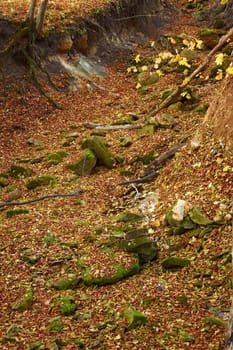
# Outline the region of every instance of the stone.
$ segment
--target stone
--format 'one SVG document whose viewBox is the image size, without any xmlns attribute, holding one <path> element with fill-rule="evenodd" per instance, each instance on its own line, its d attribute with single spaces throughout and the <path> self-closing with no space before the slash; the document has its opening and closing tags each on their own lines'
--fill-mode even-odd
<svg viewBox="0 0 233 350">
<path fill-rule="evenodd" d="M 84 155 L 76 162 L 69 164 L 67 167 L 73 171 L 76 175 L 83 176 L 90 175 L 93 171 L 94 167 L 95 168 L 97 160 L 95 155 L 91 149 L 87 148 L 84 151 Z"/>
<path fill-rule="evenodd" d="M 138 78 L 137 79 L 139 84 L 143 87 L 149 86 L 154 84 L 158 82 L 159 80 L 159 75 L 155 72 L 151 72 L 145 71 L 138 74 Z"/>
<path fill-rule="evenodd" d="M 148 321 L 147 317 L 144 314 L 137 310 L 130 308 L 124 312 L 124 316 L 127 320 L 128 322 L 128 324 L 125 330 L 128 331 L 129 331 L 147 323 Z"/>
<path fill-rule="evenodd" d="M 49 175 L 40 175 L 33 179 L 29 180 L 26 184 L 26 188 L 30 190 L 32 190 L 38 187 L 45 186 L 50 186 L 52 187 L 56 185 L 57 184 L 57 180 L 55 176 Z"/>
<path fill-rule="evenodd" d="M 103 142 L 101 138 L 101 137 L 96 136 L 92 136 L 91 138 L 85 140 L 82 145 L 83 148 L 89 148 L 93 152 L 97 159 L 100 164 L 105 166 L 109 169 L 112 169 L 114 165 L 115 159 L 114 160 L 114 155 L 109 151 L 107 147 Z"/>
<path fill-rule="evenodd" d="M 31 176 L 33 171 L 32 170 L 31 168 L 26 167 L 16 164 L 12 164 L 8 172 L 9 176 L 10 176 L 17 179 L 23 177 L 27 177 Z"/>
<path fill-rule="evenodd" d="M 131 222 L 129 223 L 140 221 L 144 219 L 144 216 L 134 213 L 126 211 L 127 212 L 123 212 L 118 215 L 117 220 L 118 222 L 122 222 L 126 223 Z"/>
<path fill-rule="evenodd" d="M 73 290 L 77 288 L 77 287 L 80 283 L 82 279 L 79 277 L 76 277 L 72 278 L 68 278 L 62 279 L 56 282 L 52 282 L 50 286 L 55 289 L 60 290 Z"/>
<path fill-rule="evenodd" d="M 66 296 L 61 299 L 61 311 L 62 315 L 67 316 L 74 315 L 77 308 L 76 303 L 75 305 L 73 297 L 67 296 Z"/>
<path fill-rule="evenodd" d="M 22 312 L 28 309 L 32 306 L 33 300 L 33 292 L 30 288 L 22 297 L 20 301 L 16 302 L 13 306 L 13 310 Z"/>
<path fill-rule="evenodd" d="M 188 215 L 195 224 L 207 226 L 205 225 L 210 225 L 214 222 L 213 221 L 209 219 L 209 218 L 202 214 L 199 208 L 195 206 L 189 211 Z"/>
<path fill-rule="evenodd" d="M 191 260 L 186 258 L 182 258 L 173 256 L 170 256 L 162 260 L 161 264 L 164 269 L 182 268 L 187 266 L 191 264 Z"/>
<path fill-rule="evenodd" d="M 117 267 L 117 272 L 111 276 L 96 277 L 92 277 L 88 270 L 87 268 L 83 273 L 82 278 L 82 279 L 85 285 L 95 285 L 102 286 L 116 283 L 121 280 L 134 275 L 139 272 L 139 263 L 138 259 L 135 259 L 131 266 L 127 269 L 120 265 L 115 262 L 115 266 Z"/>
<path fill-rule="evenodd" d="M 60 163 L 68 154 L 66 151 L 62 150 L 58 151 L 54 153 L 48 154 L 46 158 L 47 162 L 51 165 L 56 165 Z"/>
</svg>

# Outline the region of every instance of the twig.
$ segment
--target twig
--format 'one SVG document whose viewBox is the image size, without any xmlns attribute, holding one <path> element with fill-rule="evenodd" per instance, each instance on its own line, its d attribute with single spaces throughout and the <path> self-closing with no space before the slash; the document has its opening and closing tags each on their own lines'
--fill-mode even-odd
<svg viewBox="0 0 233 350">
<path fill-rule="evenodd" d="M 192 79 L 196 77 L 201 71 L 203 71 L 210 61 L 212 57 L 227 41 L 232 35 L 233 37 L 233 26 L 227 33 L 220 38 L 217 44 L 208 54 L 202 63 L 192 72 L 190 76 L 185 79 L 174 91 L 171 95 L 170 95 L 159 105 L 157 105 L 155 109 L 153 109 L 149 115 L 149 117 L 156 115 L 159 112 L 164 108 L 165 108 L 171 104 L 177 96 L 181 93 L 182 89 L 188 85 Z"/>
<path fill-rule="evenodd" d="M 75 197 L 79 196 L 79 193 L 77 192 L 73 192 L 75 193 L 67 194 L 63 194 L 57 193 L 45 195 L 40 197 L 24 201 L 12 201 L 0 203 L 0 208 L 2 208 L 10 206 L 20 206 L 36 202 L 51 198 L 64 197 Z"/>
<path fill-rule="evenodd" d="M 117 125 L 101 124 L 97 124 L 90 122 L 85 122 L 84 125 L 87 128 L 101 130 L 121 130 L 139 129 L 143 127 L 145 124 L 142 123 L 138 124 L 131 124 Z"/>
</svg>

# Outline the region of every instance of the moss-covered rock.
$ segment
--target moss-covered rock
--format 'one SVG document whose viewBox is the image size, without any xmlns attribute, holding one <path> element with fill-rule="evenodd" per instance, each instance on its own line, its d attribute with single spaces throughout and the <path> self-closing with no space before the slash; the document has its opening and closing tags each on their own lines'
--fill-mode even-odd
<svg viewBox="0 0 233 350">
<path fill-rule="evenodd" d="M 151 72 L 145 71 L 138 74 L 138 78 L 137 79 L 139 84 L 143 87 L 149 86 L 154 84 L 158 82 L 159 80 L 159 75 L 155 72 Z"/>
<path fill-rule="evenodd" d="M 220 36 L 224 35 L 226 33 L 225 31 L 221 29 L 204 28 L 200 30 L 199 35 L 200 39 L 204 42 L 205 46 L 210 49 L 214 48 L 217 44 L 219 40 Z"/>
<path fill-rule="evenodd" d="M 81 281 L 81 278 L 79 277 L 73 277 L 75 278 L 70 278 L 62 279 L 58 281 L 54 282 L 51 283 L 50 287 L 59 290 L 73 290 L 77 288 Z"/>
<path fill-rule="evenodd" d="M 167 211 L 166 215 L 165 216 L 165 221 L 164 219 L 165 225 L 166 225 L 170 227 L 173 234 L 181 234 L 188 230 L 190 230 L 196 228 L 196 224 L 192 221 L 188 215 L 184 215 L 184 216 L 181 220 L 177 220 L 174 216 L 173 209 L 175 207 L 170 207 Z"/>
<path fill-rule="evenodd" d="M 130 230 L 125 233 L 125 239 L 120 241 L 119 246 L 120 244 L 120 247 L 127 251 L 127 252 L 136 254 L 138 257 L 140 264 L 143 264 L 149 261 L 153 260 L 157 257 L 158 251 L 157 245 L 153 240 L 152 241 L 148 235 L 148 230 L 146 229 L 132 229 L 134 230 Z"/>
<path fill-rule="evenodd" d="M 9 183 L 8 179 L 5 177 L 0 176 L 0 187 L 7 187 Z"/>
<path fill-rule="evenodd" d="M 192 221 L 193 222 L 199 225 L 205 225 L 203 226 L 209 225 L 213 223 L 213 221 L 211 220 L 202 213 L 198 207 L 194 206 L 189 212 L 188 214 L 190 218 Z"/>
<path fill-rule="evenodd" d="M 82 145 L 83 149 L 88 148 L 93 152 L 97 159 L 99 163 L 100 164 L 105 166 L 110 169 L 112 169 L 114 165 L 115 161 L 114 155 L 109 150 L 100 137 L 96 136 L 92 136 L 92 137 L 84 141 Z"/>
<path fill-rule="evenodd" d="M 117 263 L 115 263 L 116 269 L 116 273 L 115 273 L 111 276 L 96 277 L 92 277 L 90 272 L 89 272 L 87 268 L 85 270 L 82 277 L 84 284 L 89 285 L 96 285 L 100 286 L 112 284 L 116 283 L 121 280 L 128 277 L 135 275 L 139 270 L 139 263 L 138 259 L 135 259 L 135 260 L 131 266 L 127 269 L 124 268 L 124 267 Z"/>
<path fill-rule="evenodd" d="M 69 164 L 68 167 L 70 170 L 74 171 L 74 173 L 80 176 L 83 176 L 90 175 L 95 167 L 97 160 L 95 155 L 91 149 L 87 148 L 84 151 L 84 155 L 76 162 Z"/>
<path fill-rule="evenodd" d="M 54 318 L 49 321 L 48 330 L 53 333 L 58 333 L 62 332 L 64 328 L 64 324 L 63 323 L 59 317 L 55 317 L 57 318 Z"/>
<path fill-rule="evenodd" d="M 10 168 L 8 172 L 11 177 L 15 178 L 28 177 L 32 175 L 32 169 L 27 167 L 21 166 L 23 165 L 13 164 Z"/>
<path fill-rule="evenodd" d="M 73 297 L 67 296 L 61 299 L 61 311 L 62 315 L 67 316 L 73 315 L 75 312 L 77 308 L 77 307 L 74 301 Z"/>
<path fill-rule="evenodd" d="M 28 291 L 24 294 L 20 300 L 13 305 L 13 310 L 18 311 L 24 311 L 28 309 L 32 306 L 33 302 L 33 293 L 32 289 L 28 289 Z"/>
<path fill-rule="evenodd" d="M 128 331 L 140 326 L 146 324 L 148 321 L 147 317 L 142 313 L 140 311 L 130 308 L 124 312 L 124 317 L 127 319 L 128 323 L 128 324 L 125 330 Z"/>
<path fill-rule="evenodd" d="M 161 264 L 164 269 L 182 268 L 187 266 L 191 264 L 191 260 L 186 258 L 177 257 L 173 256 L 169 256 L 162 260 Z"/>
<path fill-rule="evenodd" d="M 57 184 L 57 180 L 55 176 L 49 175 L 41 175 L 37 177 L 28 181 L 26 184 L 26 188 L 30 190 L 32 190 L 38 187 L 45 186 L 49 186 L 53 187 Z"/>
<path fill-rule="evenodd" d="M 213 326 L 222 327 L 220 328 L 225 328 L 226 326 L 226 321 L 223 320 L 217 317 L 211 316 L 209 317 L 207 317 L 204 319 L 205 329 L 208 330 Z"/>
<path fill-rule="evenodd" d="M 117 220 L 119 222 L 130 223 L 134 222 L 141 221 L 144 219 L 144 216 L 134 213 L 126 211 L 127 212 L 123 212 L 118 215 Z"/>
<path fill-rule="evenodd" d="M 62 150 L 58 151 L 54 153 L 48 154 L 46 158 L 47 162 L 51 165 L 56 165 L 60 163 L 68 154 L 66 151 Z"/>
<path fill-rule="evenodd" d="M 7 218 L 10 219 L 17 215 L 28 214 L 29 212 L 29 210 L 28 209 L 18 208 L 19 209 L 15 209 L 7 210 L 6 215 Z"/>
</svg>

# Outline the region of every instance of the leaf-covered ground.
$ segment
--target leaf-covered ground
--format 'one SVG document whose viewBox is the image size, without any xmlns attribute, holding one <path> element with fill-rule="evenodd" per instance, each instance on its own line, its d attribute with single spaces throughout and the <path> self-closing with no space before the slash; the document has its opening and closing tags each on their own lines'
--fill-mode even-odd
<svg viewBox="0 0 233 350">
<path fill-rule="evenodd" d="M 89 94 L 85 86 L 80 93 L 65 93 L 50 92 L 64 110 L 55 110 L 32 86 L 24 101 L 12 88 L 1 110 L 0 141 L 1 203 L 8 201 L 25 201 L 52 193 L 79 193 L 76 198 L 52 198 L 18 207 L 3 207 L 0 213 L 1 296 L 0 333 L 2 349 L 113 349 L 181 349 L 223 349 L 225 324 L 228 314 L 232 284 L 231 279 L 231 251 L 232 230 L 230 221 L 233 159 L 231 150 L 215 139 L 211 131 L 201 125 L 204 114 L 201 110 L 195 112 L 192 108 L 208 103 L 213 92 L 218 90 L 220 82 L 214 78 L 206 79 L 209 73 L 190 84 L 199 101 L 190 102 L 187 93 L 183 96 L 183 109 L 163 110 L 161 116 L 165 113 L 172 115 L 173 124 L 144 129 L 109 131 L 102 134 L 104 142 L 119 159 L 112 170 L 99 165 L 93 174 L 83 177 L 74 174 L 66 165 L 78 160 L 83 153 L 81 143 L 95 132 L 84 127 L 84 121 L 109 124 L 136 116 L 138 120 L 134 123 L 144 122 L 152 108 L 161 101 L 161 92 L 174 88 L 183 78 L 183 72 L 169 66 L 168 61 L 159 82 L 144 89 L 137 85 L 137 71 L 151 69 L 152 64 L 160 64 L 156 58 L 163 49 L 159 44 L 148 41 L 131 55 L 119 57 L 119 61 L 109 66 L 103 86 L 118 96 L 96 89 Z M 138 225 L 148 228 L 151 239 L 157 242 L 159 250 L 158 259 L 143 265 L 138 273 L 119 282 L 104 286 L 89 286 L 82 281 L 86 273 L 95 278 L 114 275 L 120 266 L 128 270 L 135 262 L 135 257 L 113 246 L 111 238 L 119 233 L 118 215 L 126 211 L 146 215 L 147 219 Z M 174 235 L 164 224 L 164 217 L 168 208 L 176 203 L 179 198 L 199 207 L 210 219 L 224 222 L 220 225 L 215 225 L 210 229 L 190 230 L 181 235 Z M 179 142 L 185 141 L 186 145 L 160 169 L 158 177 L 148 184 L 121 186 L 120 182 L 126 179 L 139 177 L 147 165 L 145 156 L 152 154 L 152 160 Z M 169 34 L 172 52 L 176 54 L 177 35 L 184 33 L 189 43 L 198 37 L 199 28 L 189 14 L 177 17 L 177 22 L 165 30 L 163 34 Z M 170 270 L 163 269 L 162 262 L 168 255 L 191 259 L 191 264 L 183 268 Z M 125 312 L 130 309 L 137 310 L 146 317 L 147 321 L 130 330 Z M 54 175 L 52 183 L 30 190 L 26 188 L 27 181 L 41 175 Z M 158 201 L 154 209 L 146 211 L 142 204 L 151 191 Z M 30 176 L 16 176 L 12 168 L 13 163 L 33 170 Z M 190 64 L 197 65 L 209 51 L 205 48 L 196 49 Z M 59 162 L 51 161 L 51 154 L 65 149 L 64 157 Z M 128 147 L 120 146 L 127 137 L 133 143 Z"/>
</svg>

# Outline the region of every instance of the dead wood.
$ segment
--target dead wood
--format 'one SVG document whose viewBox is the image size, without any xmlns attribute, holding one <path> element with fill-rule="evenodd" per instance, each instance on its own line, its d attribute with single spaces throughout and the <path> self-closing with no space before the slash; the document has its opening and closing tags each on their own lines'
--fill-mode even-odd
<svg viewBox="0 0 233 350">
<path fill-rule="evenodd" d="M 202 63 L 192 72 L 190 76 L 183 80 L 183 82 L 174 90 L 172 94 L 167 97 L 162 103 L 158 105 L 153 109 L 149 115 L 149 117 L 156 115 L 159 112 L 164 108 L 168 107 L 171 103 L 173 103 L 180 94 L 185 87 L 188 86 L 191 81 L 192 80 L 196 77 L 197 77 L 200 72 L 204 70 L 209 63 L 213 55 L 225 44 L 226 44 L 227 40 L 233 36 L 233 26 L 227 33 L 220 38 L 217 44 L 208 54 Z"/>
<path fill-rule="evenodd" d="M 153 161 L 145 168 L 143 176 L 137 179 L 128 180 L 126 181 L 120 182 L 120 185 L 132 184 L 145 183 L 150 181 L 157 177 L 159 173 L 158 167 L 176 154 L 176 152 L 184 146 L 184 143 L 179 143 L 181 144 L 176 145 L 167 151 L 163 153 L 157 158 Z"/>
<path fill-rule="evenodd" d="M 115 125 L 101 124 L 97 124 L 90 122 L 85 122 L 84 125 L 87 128 L 99 130 L 107 130 L 111 131 L 123 130 L 138 129 L 142 128 L 145 124 L 142 123 L 138 124 L 133 124 Z"/>
<path fill-rule="evenodd" d="M 79 192 L 76 192 L 68 194 L 55 193 L 46 195 L 36 198 L 23 201 L 12 201 L 0 203 L 0 208 L 3 208 L 11 206 L 20 206 L 33 203 L 47 199 L 52 198 L 58 198 L 71 197 L 75 197 L 79 196 Z"/>
</svg>

